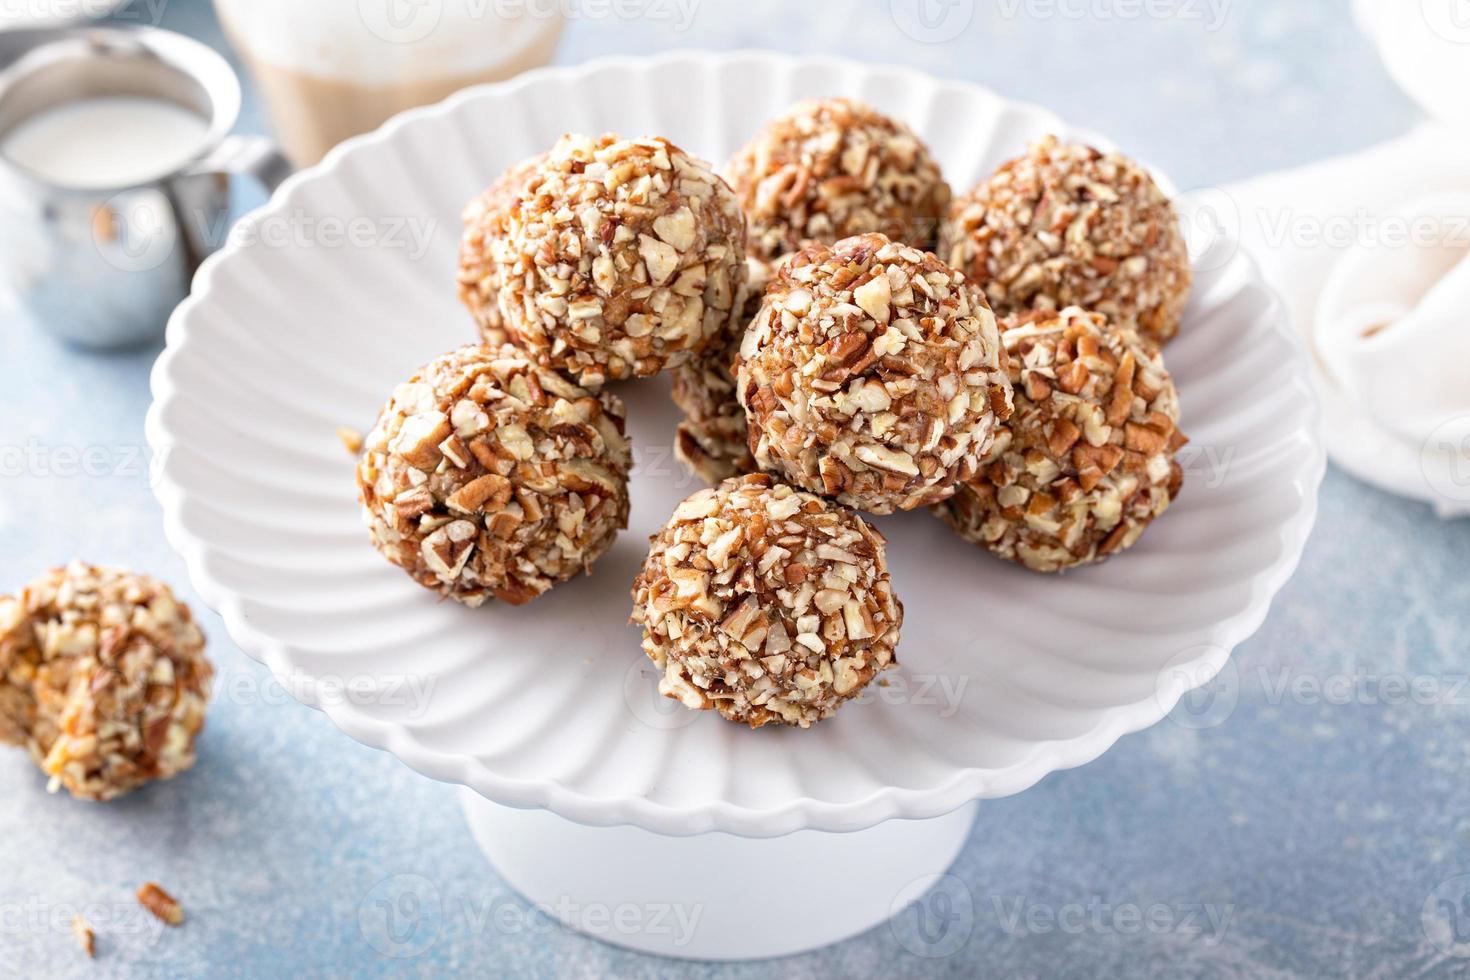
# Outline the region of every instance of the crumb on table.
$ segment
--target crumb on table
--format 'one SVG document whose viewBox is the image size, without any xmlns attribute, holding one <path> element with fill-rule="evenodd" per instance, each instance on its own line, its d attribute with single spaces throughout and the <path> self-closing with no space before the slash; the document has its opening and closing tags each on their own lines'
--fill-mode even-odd
<svg viewBox="0 0 1470 980">
<path fill-rule="evenodd" d="M 155 882 L 147 882 L 137 891 L 137 899 L 144 908 L 160 920 L 171 926 L 181 925 L 184 920 L 184 913 L 178 901 Z"/>
</svg>

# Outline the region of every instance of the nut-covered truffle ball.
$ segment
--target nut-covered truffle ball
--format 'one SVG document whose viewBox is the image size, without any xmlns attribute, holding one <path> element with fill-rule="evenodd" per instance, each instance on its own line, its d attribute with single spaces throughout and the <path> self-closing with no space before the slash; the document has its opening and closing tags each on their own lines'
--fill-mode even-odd
<svg viewBox="0 0 1470 980">
<path fill-rule="evenodd" d="M 745 413 L 736 396 L 733 360 L 739 335 L 732 334 L 693 361 L 674 370 L 672 397 L 686 417 L 678 424 L 674 449 L 677 457 L 696 475 L 711 485 L 733 476 L 756 471 L 757 467 L 749 448 Z"/>
<path fill-rule="evenodd" d="M 1000 317 L 1033 310 L 1053 312 L 1074 305 L 1103 314 L 1161 344 L 1176 335 L 1192 281 L 1186 246 L 1174 208 L 1143 167 L 1125 157 L 1045 137 L 1024 156 L 1007 163 L 952 206 L 941 231 L 940 255 L 984 288 L 991 306 Z"/>
<path fill-rule="evenodd" d="M 735 317 L 745 270 L 745 220 L 729 187 L 704 164 L 664 139 L 568 136 L 543 156 L 517 166 L 467 209 L 461 252 L 460 292 L 491 343 L 506 335 L 545 366 L 563 370 L 585 385 L 595 387 L 609 380 L 649 375 L 684 362 L 701 350 Z"/>
<path fill-rule="evenodd" d="M 834 713 L 844 700 L 854 697 L 880 671 L 894 665 L 903 607 L 893 595 L 882 536 L 851 511 L 757 473 L 697 492 L 681 503 L 653 543 L 634 587 L 633 622 L 644 627 L 644 650 L 664 674 L 658 690 L 694 709 L 715 709 L 726 718 L 756 727 L 772 722 L 805 727 Z"/>
<path fill-rule="evenodd" d="M 712 485 L 730 477 L 757 471 L 757 466 L 750 452 L 745 412 L 737 397 L 733 363 L 746 327 L 758 310 L 775 264 L 747 256 L 747 280 L 742 312 L 737 321 L 703 352 L 688 362 L 672 370 L 672 398 L 685 417 L 677 426 L 675 454 L 694 474 Z"/>
<path fill-rule="evenodd" d="M 213 669 L 204 654 L 205 640 L 186 605 L 176 600 L 167 586 L 147 576 L 75 562 L 45 573 L 13 597 L 0 597 L 0 740 L 24 746 L 57 786 L 65 787 L 76 798 L 107 801 L 153 780 L 170 778 L 194 765 L 194 741 L 203 727 Z"/>
<path fill-rule="evenodd" d="M 488 344 L 496 345 L 512 342 L 505 329 L 498 302 L 502 279 L 498 265 L 491 259 L 491 234 L 504 228 L 505 220 L 516 203 L 525 184 L 543 164 L 545 158 L 543 154 L 514 164 L 482 193 L 467 205 L 462 215 L 464 231 L 461 241 L 458 286 L 460 297 L 478 323 L 482 340 Z"/>
<path fill-rule="evenodd" d="M 973 475 L 980 458 L 989 450 L 998 420 L 1010 415 L 1011 398 L 995 319 L 980 292 L 931 254 L 870 234 L 803 250 L 780 268 L 767 289 L 761 310 L 746 331 L 737 360 L 738 393 L 749 419 L 752 454 L 759 465 L 802 487 L 877 515 L 931 504 L 950 496 L 956 483 Z"/>
<path fill-rule="evenodd" d="M 1015 396 L 1015 408 L 978 475 L 935 510 L 963 537 L 1036 571 L 1049 572 L 1097 561 L 1132 545 L 1151 521 L 1167 508 L 1182 486 L 1183 471 L 1173 457 L 1186 440 L 1178 430 L 1179 408 L 1176 389 L 1155 347 L 1143 342 L 1132 330 L 1110 324 L 1101 316 L 1070 307 L 1059 314 L 1030 314 L 1002 324 Z"/>
<path fill-rule="evenodd" d="M 629 509 L 627 478 L 632 459 L 624 433 L 625 412 L 621 400 L 609 392 L 595 394 L 530 361 L 524 352 L 508 346 L 468 346 L 435 359 L 395 390 L 366 439 L 357 471 L 359 495 L 375 547 L 423 586 L 474 607 L 492 596 L 514 605 L 521 605 L 591 566 L 626 525 Z"/>
<path fill-rule="evenodd" d="M 800 102 L 769 124 L 732 158 L 726 170 L 750 222 L 750 252 L 768 261 L 812 243 L 829 243 L 872 231 L 921 248 L 929 248 L 950 199 L 950 190 L 924 144 L 902 123 L 848 99 L 832 98 Z"/>
</svg>

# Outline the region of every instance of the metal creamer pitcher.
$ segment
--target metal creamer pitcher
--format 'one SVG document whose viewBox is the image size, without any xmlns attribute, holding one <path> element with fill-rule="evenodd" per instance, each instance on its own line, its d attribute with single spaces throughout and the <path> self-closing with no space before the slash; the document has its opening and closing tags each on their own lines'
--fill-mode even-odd
<svg viewBox="0 0 1470 980">
<path fill-rule="evenodd" d="M 0 154 L 0 289 L 43 328 L 63 339 L 91 347 L 120 347 L 146 342 L 160 336 L 172 309 L 187 295 L 193 274 L 204 257 L 223 244 L 229 211 L 230 176 L 250 175 L 272 190 L 291 170 L 268 138 L 229 136 L 241 106 L 240 82 L 224 58 L 193 39 L 157 28 L 98 27 L 0 32 L 0 147 L 8 131 L 40 112 L 78 100 L 106 96 L 139 96 L 170 102 L 198 114 L 207 126 L 196 150 L 181 166 L 126 186 L 64 186 Z"/>
</svg>

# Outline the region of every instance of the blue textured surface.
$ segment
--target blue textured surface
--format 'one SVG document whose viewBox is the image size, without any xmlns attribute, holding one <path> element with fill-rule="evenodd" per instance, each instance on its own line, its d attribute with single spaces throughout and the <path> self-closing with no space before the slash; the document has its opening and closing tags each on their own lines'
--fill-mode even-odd
<svg viewBox="0 0 1470 980">
<path fill-rule="evenodd" d="M 1300 569 L 1259 634 L 1239 649 L 1213 704 L 1197 701 L 1083 769 L 1053 775 L 1025 795 L 983 805 L 971 843 L 927 910 L 950 913 L 947 932 L 925 945 L 911 919 L 779 965 L 783 975 L 1358 977 L 1470 976 L 1470 960 L 1446 954 L 1437 922 L 1470 934 L 1457 875 L 1470 872 L 1470 687 L 1465 684 L 1470 614 L 1470 522 L 1439 523 L 1424 506 L 1394 499 L 1332 470 L 1321 491 L 1321 517 Z M 505 973 L 514 975 L 757 976 L 770 966 L 694 966 L 632 955 L 551 925 L 526 910 L 481 858 L 462 822 L 454 792 L 337 733 L 323 717 L 284 698 L 192 595 L 147 486 L 143 423 L 152 350 L 102 357 L 60 347 L 12 314 L 0 321 L 0 591 L 17 587 L 39 568 L 77 556 L 149 570 L 176 583 L 200 612 L 224 681 L 192 773 L 104 808 L 46 795 L 42 779 L 18 752 L 0 754 L 0 975 L 131 976 Z M 666 21 L 609 19 L 573 23 L 558 54 L 566 62 L 606 53 L 751 46 L 841 53 L 976 80 L 1107 133 L 1193 189 L 1364 146 L 1405 129 L 1415 116 L 1351 26 L 1345 1 L 1310 0 L 1152 4 L 1172 16 L 1127 18 L 1128 2 L 979 3 L 964 31 L 946 43 L 917 43 L 895 25 L 911 2 L 818 3 L 699 4 L 687 31 Z M 383 955 L 383 934 L 359 923 L 396 874 L 439 896 L 401 959 Z M 184 929 L 163 934 L 133 912 L 131 891 L 153 877 L 176 889 L 191 914 Z M 221 44 L 207 4 L 173 0 L 163 23 Z M 101 933 L 96 964 L 83 960 L 65 929 L 73 910 L 85 907 Z M 67 453 L 90 448 L 94 475 L 82 476 Z M 249 95 L 242 130 L 262 122 Z"/>
</svg>

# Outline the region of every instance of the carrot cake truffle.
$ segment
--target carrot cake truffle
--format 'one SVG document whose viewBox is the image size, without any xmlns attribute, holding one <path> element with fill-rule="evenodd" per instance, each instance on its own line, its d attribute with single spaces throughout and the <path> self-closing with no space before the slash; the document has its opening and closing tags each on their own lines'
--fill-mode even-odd
<svg viewBox="0 0 1470 980">
<path fill-rule="evenodd" d="M 367 438 L 356 474 L 360 501 L 375 547 L 423 586 L 474 607 L 493 597 L 514 605 L 521 605 L 591 566 L 626 525 L 629 511 L 627 480 L 632 458 L 624 432 L 625 412 L 621 400 L 609 392 L 594 393 L 531 361 L 524 351 L 508 346 L 468 346 L 436 358 L 394 391 Z"/>
<path fill-rule="evenodd" d="M 749 419 L 751 452 L 760 468 L 779 474 L 800 487 L 878 515 L 935 503 L 952 495 L 956 483 L 970 478 L 991 446 L 999 421 L 1011 413 L 1011 395 L 995 319 L 979 290 L 931 254 L 892 241 L 877 233 L 804 249 L 776 272 L 758 314 L 746 331 L 736 363 L 738 395 Z"/>
<path fill-rule="evenodd" d="M 15 596 L 0 597 L 0 740 L 25 747 L 57 788 L 64 787 L 75 797 L 95 801 L 108 801 L 153 780 L 170 778 L 194 765 L 196 739 L 203 726 L 213 668 L 204 655 L 205 639 L 186 605 L 178 601 L 166 585 L 148 576 L 74 562 L 44 573 Z"/>
<path fill-rule="evenodd" d="M 748 306 L 722 344 L 674 371 L 674 398 L 686 418 L 678 428 L 674 452 L 697 475 L 711 483 L 757 469 L 748 447 L 745 414 L 737 400 L 731 362 L 744 330 L 757 311 L 774 266 L 800 246 L 812 243 L 830 244 L 855 234 L 880 231 L 899 241 L 930 247 L 951 192 L 924 145 L 901 123 L 845 98 L 802 102 L 771 123 L 732 159 L 729 168 L 737 194 L 750 220 Z"/>
<path fill-rule="evenodd" d="M 860 233 L 881 232 L 896 241 L 930 249 L 939 223 L 950 200 L 950 190 L 929 151 L 907 126 L 862 104 L 840 97 L 799 102 L 764 128 L 731 159 L 726 171 L 750 222 L 749 252 L 768 261 L 812 243 L 831 243 Z"/>
<path fill-rule="evenodd" d="M 979 475 L 935 509 L 962 537 L 1035 571 L 1052 572 L 1100 560 L 1132 545 L 1179 492 L 1184 474 L 1174 455 L 1186 441 L 1178 430 L 1179 408 L 1176 390 L 1158 352 L 1128 328 L 1111 325 L 1102 316 L 1071 307 L 1057 314 L 1029 314 L 1002 324 L 1015 396 L 1015 411 L 1002 430 Z"/>
<path fill-rule="evenodd" d="M 633 589 L 633 621 L 644 629 L 643 649 L 663 673 L 658 690 L 694 709 L 715 709 L 727 719 L 759 727 L 770 722 L 805 727 L 832 715 L 845 700 L 856 697 L 878 672 L 894 665 L 903 608 L 892 592 L 882 536 L 854 513 L 834 503 L 774 481 L 768 474 L 751 474 L 697 492 L 681 503 L 653 543 Z"/>
<path fill-rule="evenodd" d="M 677 456 L 696 476 L 713 485 L 732 476 L 753 472 L 757 469 L 749 448 L 745 413 L 736 396 L 733 363 L 738 336 L 730 336 L 691 362 L 674 369 L 672 395 L 674 402 L 686 417 L 678 424 L 674 449 Z"/>
<path fill-rule="evenodd" d="M 490 343 L 507 337 L 545 366 L 565 371 L 584 386 L 655 373 L 684 362 L 702 350 L 736 318 L 745 270 L 745 220 L 730 188 L 704 164 L 665 140 L 567 135 L 542 157 L 517 166 L 468 209 L 461 251 L 460 292 Z"/>
<path fill-rule="evenodd" d="M 672 370 L 672 398 L 685 417 L 676 428 L 675 454 L 695 475 L 712 485 L 732 476 L 755 472 L 757 468 L 749 448 L 745 412 L 737 399 L 733 363 L 746 327 L 758 310 L 775 264 L 747 256 L 746 294 L 740 318 L 705 351 L 688 362 Z"/>
<path fill-rule="evenodd" d="M 490 257 L 490 237 L 494 229 L 502 229 L 525 184 L 544 164 L 545 153 L 513 165 L 465 208 L 462 217 L 464 229 L 460 247 L 460 265 L 458 279 L 459 296 L 477 322 L 483 342 L 496 345 L 511 342 L 497 303 L 502 282 L 498 267 Z"/>
<path fill-rule="evenodd" d="M 1189 261 L 1176 210 L 1143 167 L 1125 157 L 1047 136 L 1024 156 L 1009 162 L 952 205 L 941 229 L 939 254 L 981 286 L 997 315 L 1006 316 L 1035 309 L 1052 312 L 1074 305 L 1104 315 L 1160 344 L 1176 335 L 1192 282 Z"/>
</svg>

